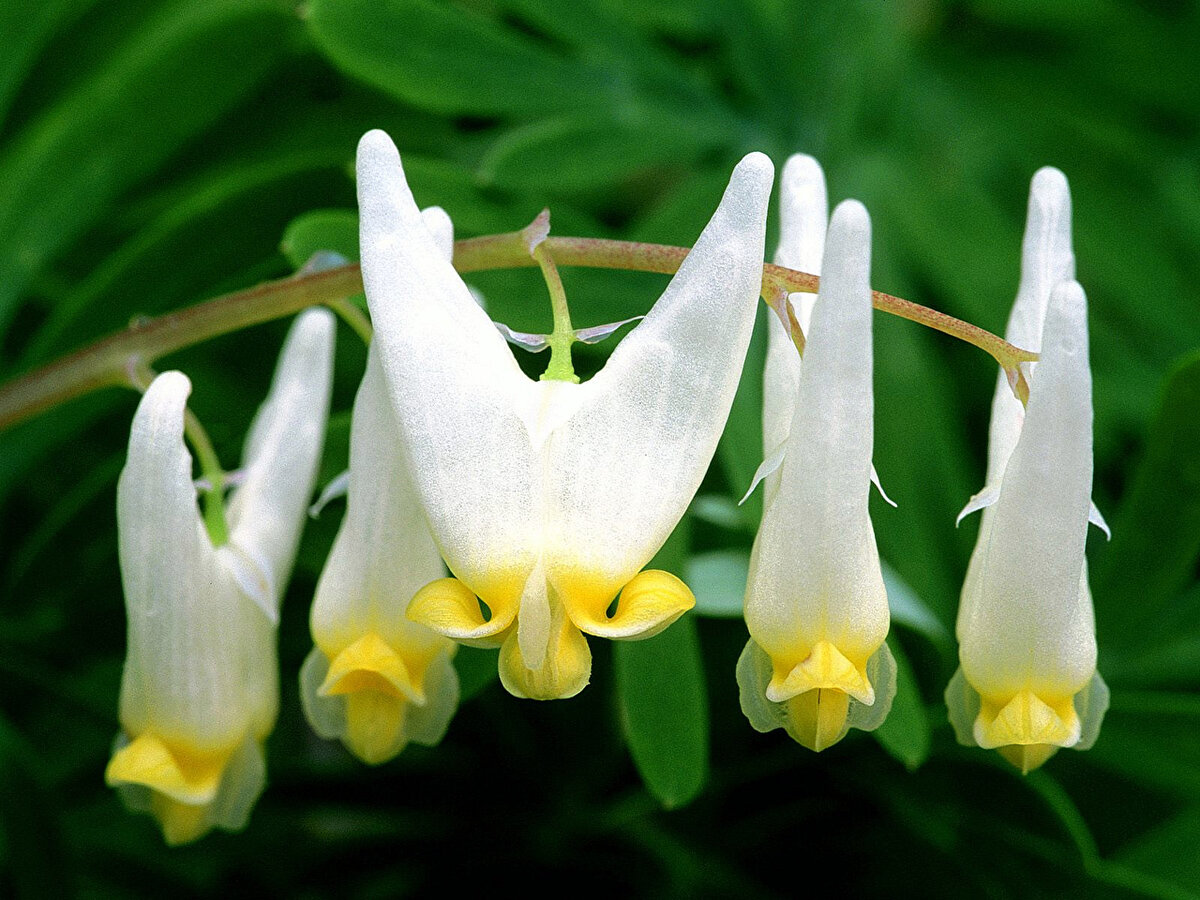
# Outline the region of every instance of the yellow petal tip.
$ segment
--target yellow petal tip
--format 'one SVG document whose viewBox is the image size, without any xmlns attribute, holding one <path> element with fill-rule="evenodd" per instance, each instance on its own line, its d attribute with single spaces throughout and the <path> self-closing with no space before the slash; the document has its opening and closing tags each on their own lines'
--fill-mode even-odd
<svg viewBox="0 0 1200 900">
<path fill-rule="evenodd" d="M 1027 688 L 1009 697 L 997 698 L 981 697 L 981 706 L 974 728 L 976 742 L 987 750 L 1012 745 L 1021 746 L 1050 745 L 1056 747 L 1069 747 L 1078 742 L 1081 730 L 1080 721 L 1073 705 L 1073 697 L 1045 699 Z"/>
<path fill-rule="evenodd" d="M 815 752 L 819 752 L 832 746 L 840 741 L 848 731 L 849 695 L 843 691 L 834 689 L 815 689 L 795 696 L 784 702 L 789 726 L 786 731 L 801 745 Z"/>
<path fill-rule="evenodd" d="M 368 692 L 382 694 L 420 704 L 425 702 L 423 687 L 420 683 L 420 672 L 413 673 L 399 654 L 375 632 L 369 632 L 338 653 L 330 665 L 327 677 L 317 690 L 320 696 L 345 695 Z"/>
<path fill-rule="evenodd" d="M 456 641 L 497 647 L 496 638 L 513 623 L 516 613 L 516 605 L 507 611 L 492 610 L 491 618 L 486 618 L 475 593 L 457 578 L 443 578 L 434 581 L 419 590 L 410 601 L 406 613 L 408 619 Z"/>
<path fill-rule="evenodd" d="M 197 751 L 170 745 L 153 734 L 142 734 L 115 752 L 106 769 L 105 780 L 109 786 L 115 787 L 125 784 L 144 786 L 181 804 L 193 806 L 210 803 L 216 795 L 226 765 L 232 753 L 232 749 L 219 751 Z"/>
<path fill-rule="evenodd" d="M 609 617 L 607 610 L 611 596 L 591 589 L 586 576 L 577 574 L 561 580 L 557 587 L 577 627 L 588 634 L 613 639 L 637 640 L 650 638 L 660 633 L 695 606 L 695 595 L 681 579 L 667 571 L 648 569 L 637 574 L 620 590 L 613 615 Z"/>
<path fill-rule="evenodd" d="M 777 660 L 773 660 L 774 670 L 766 692 L 767 698 L 773 702 L 784 702 L 801 694 L 818 690 L 831 690 L 843 693 L 869 706 L 875 702 L 874 690 L 867 676 L 865 664 L 857 665 L 829 641 L 818 641 L 805 658 L 790 667 L 785 663 L 782 667 Z"/>
</svg>

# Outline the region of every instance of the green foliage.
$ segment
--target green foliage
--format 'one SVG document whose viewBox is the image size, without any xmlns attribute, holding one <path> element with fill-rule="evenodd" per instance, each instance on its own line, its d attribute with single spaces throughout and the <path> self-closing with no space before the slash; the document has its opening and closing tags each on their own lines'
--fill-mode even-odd
<svg viewBox="0 0 1200 900">
<path fill-rule="evenodd" d="M 893 615 L 899 691 L 888 723 L 817 756 L 750 728 L 738 709 L 732 670 L 745 639 L 740 600 L 762 492 L 736 506 L 761 459 L 762 320 L 717 461 L 660 564 L 682 573 L 697 593 L 697 612 L 645 643 L 595 645 L 593 685 L 570 703 L 517 703 L 495 686 L 495 652 L 462 649 L 455 660 L 466 701 L 443 744 L 369 771 L 311 734 L 299 713 L 295 676 L 309 647 L 307 609 L 343 507 L 336 503 L 308 525 L 281 622 L 282 716 L 269 746 L 270 785 L 245 832 L 167 853 L 149 821 L 126 814 L 101 778 L 114 734 L 124 630 L 113 499 L 135 397 L 112 389 L 0 435 L 0 895 L 424 895 L 454 883 L 501 893 L 549 876 L 628 895 L 790 896 L 803 870 L 835 871 L 847 896 L 1200 896 L 1195 849 L 1200 837 L 1200 621 L 1197 412 L 1200 407 L 1200 125 L 1199 8 L 1179 2 L 958 0 L 880 4 L 720 0 L 659 2 L 504 0 L 211 0 L 49 0 L 0 7 L 0 379 L 46 362 L 130 322 L 293 271 L 320 250 L 357 257 L 351 161 L 359 134 L 381 126 L 397 140 L 417 201 L 446 208 L 460 237 L 519 228 L 549 205 L 554 232 L 691 244 L 716 203 L 732 165 L 746 151 L 814 153 L 828 171 L 831 200 L 857 196 L 872 212 L 874 286 L 1001 331 L 1015 290 L 1027 181 L 1041 164 L 1062 167 L 1073 185 L 1077 265 L 1089 298 L 1095 403 L 1096 501 L 1115 528 L 1111 544 L 1092 536 L 1092 585 L 1111 710 L 1093 750 L 1063 751 L 1027 780 L 989 753 L 955 746 L 939 699 L 954 664 L 953 619 L 978 517 L 954 530 L 954 515 L 981 484 L 993 364 L 975 350 L 901 320 L 876 315 L 876 466 L 897 510 L 871 500 Z M 163 362 L 192 376 L 194 408 L 231 465 L 268 378 L 283 327 L 279 322 L 182 352 Z M 644 313 L 666 281 L 656 276 L 573 269 L 563 275 L 577 327 Z M 521 331 L 549 331 L 550 305 L 534 271 L 472 275 L 494 317 Z M 346 467 L 349 410 L 366 355 L 344 328 L 322 483 Z M 610 348 L 577 348 L 579 371 L 595 372 Z"/>
</svg>

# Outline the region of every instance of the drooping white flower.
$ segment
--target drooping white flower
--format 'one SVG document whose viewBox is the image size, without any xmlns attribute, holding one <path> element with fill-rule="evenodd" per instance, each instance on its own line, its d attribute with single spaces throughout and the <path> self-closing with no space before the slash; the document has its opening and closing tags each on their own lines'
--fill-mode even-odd
<svg viewBox="0 0 1200 900">
<path fill-rule="evenodd" d="M 583 633 L 618 639 L 646 638 L 670 624 L 695 603 L 686 585 L 667 573 L 641 570 L 676 526 L 704 475 L 732 403 L 752 327 L 760 286 L 766 209 L 773 173 L 768 159 L 754 153 L 739 164 L 718 210 L 657 305 L 614 351 L 604 369 L 585 384 L 527 379 L 503 339 L 446 259 L 438 253 L 408 189 L 395 147 L 383 132 L 370 132 L 359 145 L 358 168 L 363 276 L 384 372 L 416 487 L 436 542 L 455 578 L 434 582 L 412 599 L 408 616 L 460 642 L 499 646 L 501 678 L 510 693 L 541 699 L 573 696 L 587 684 L 592 659 Z"/>
<path fill-rule="evenodd" d="M 763 428 L 780 431 L 784 442 L 775 486 L 767 484 L 766 506 L 752 555 L 744 612 L 751 636 L 737 669 L 742 709 L 757 731 L 783 728 L 802 745 L 820 751 L 840 740 L 850 726 L 871 730 L 885 719 L 895 690 L 895 664 L 884 642 L 889 628 L 888 602 L 868 509 L 873 438 L 873 411 L 869 218 L 861 204 L 847 200 L 835 210 L 824 246 L 820 292 L 811 314 L 804 358 L 795 381 L 795 396 L 786 430 L 765 420 Z M 791 202 L 804 207 L 785 217 L 781 243 L 804 246 L 787 226 L 795 222 L 815 241 L 823 221 L 824 191 L 813 188 L 815 165 L 801 164 L 808 177 L 799 192 L 789 195 L 785 179 L 784 208 Z M 779 400 L 773 410 L 787 407 Z"/>
<path fill-rule="evenodd" d="M 1064 176 L 1047 167 L 1033 178 L 1023 253 L 1021 284 L 1005 336 L 1013 344 L 1040 352 L 1040 360 L 1031 367 L 1029 407 L 1023 409 L 1001 374 L 993 401 L 986 484 L 958 517 L 983 508 L 979 536 L 964 583 L 957 625 L 961 664 L 945 694 L 959 742 L 998 750 L 1023 772 L 1038 767 L 1060 747 L 1088 748 L 1095 741 L 1108 700 L 1108 691 L 1096 670 L 1095 628 L 1084 549 L 1088 520 L 1108 531 L 1090 499 L 1092 476 L 1092 415 L 1090 370 L 1088 365 L 1086 299 L 1074 277 L 1069 194 Z"/>
<path fill-rule="evenodd" d="M 374 764 L 393 758 L 410 740 L 425 744 L 439 743 L 458 704 L 458 679 L 451 661 L 456 646 L 452 641 L 404 616 L 410 599 L 421 587 L 446 574 L 408 472 L 376 347 L 372 345 L 352 414 L 349 483 L 346 513 L 321 577 L 310 617 L 315 646 L 301 670 L 301 696 L 307 718 L 320 736 L 340 740 L 361 760 Z M 452 225 L 443 211 L 431 207 L 422 216 L 447 262 L 453 250 Z"/>
<path fill-rule="evenodd" d="M 229 541 L 215 548 L 200 517 L 190 455 L 183 441 L 185 405 L 192 386 L 184 374 L 169 371 L 157 377 L 141 399 L 132 426 L 127 462 L 118 485 L 119 550 L 128 621 L 128 645 L 120 698 L 121 733 L 105 776 L 132 808 L 155 815 L 169 844 L 194 841 L 215 826 L 233 830 L 243 827 L 266 778 L 262 746 L 275 721 L 278 692 L 274 627 L 282 591 L 294 559 L 324 437 L 331 384 L 333 321 L 327 310 L 302 313 L 289 333 L 269 394 L 253 423 L 244 452 L 244 478 L 228 504 Z"/>
</svg>

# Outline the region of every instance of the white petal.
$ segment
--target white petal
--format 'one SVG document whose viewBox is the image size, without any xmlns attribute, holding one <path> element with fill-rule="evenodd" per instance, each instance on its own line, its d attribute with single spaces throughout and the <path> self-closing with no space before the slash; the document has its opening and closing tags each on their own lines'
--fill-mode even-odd
<svg viewBox="0 0 1200 900">
<path fill-rule="evenodd" d="M 1073 279 L 1075 270 L 1071 231 L 1071 202 L 1066 177 L 1057 169 L 1045 166 L 1036 173 L 1031 184 L 1026 227 L 1023 244 L 1020 286 L 1009 319 L 1005 335 L 1009 342 L 1024 349 L 1038 351 L 1042 343 L 1042 334 L 1052 289 L 1060 282 Z M 986 484 L 1000 484 L 1005 467 L 1019 436 L 1024 418 L 1024 409 L 1012 392 L 1004 372 L 999 372 L 992 405 Z M 1033 364 L 1029 372 L 1030 381 L 1036 377 L 1037 365 Z"/>
<path fill-rule="evenodd" d="M 1107 539 L 1111 540 L 1111 531 L 1104 517 L 1094 502 L 1091 502 L 1089 512 L 1089 523 L 1099 528 L 1105 535 Z"/>
<path fill-rule="evenodd" d="M 244 480 L 229 502 L 230 545 L 259 567 L 268 596 L 255 598 L 273 620 L 277 620 L 281 595 L 290 573 L 315 481 L 326 429 L 331 388 L 335 320 L 327 309 L 311 309 L 298 316 L 288 334 L 268 394 L 251 427 L 243 456 Z"/>
<path fill-rule="evenodd" d="M 435 640 L 433 633 L 403 617 L 409 601 L 418 589 L 445 573 L 399 447 L 398 433 L 375 345 L 368 352 L 367 367 L 353 406 L 350 445 L 350 473 L 346 512 L 318 585 L 311 615 L 314 635 L 326 653 L 335 654 L 371 630 L 396 647 L 411 639 Z"/>
<path fill-rule="evenodd" d="M 1092 411 L 1085 296 L 1077 283 L 1068 281 L 1054 290 L 1045 328 L 1045 340 L 1020 439 L 1008 463 L 971 590 L 975 593 L 960 624 L 961 658 L 965 672 L 975 689 L 985 694 L 1027 688 L 1068 696 L 1083 688 L 1095 670 L 1096 652 L 1093 616 L 1086 581 L 1084 553 L 1092 476 Z"/>
<path fill-rule="evenodd" d="M 199 514 L 192 479 L 192 460 L 183 441 L 184 410 L 191 383 L 179 372 L 168 372 L 157 377 L 141 400 L 132 424 L 128 460 L 118 482 L 117 503 L 120 560 L 128 621 L 128 647 L 121 694 L 121 722 L 128 733 L 136 735 L 150 729 L 162 738 L 219 744 L 237 740 L 244 734 L 250 719 L 241 678 L 243 638 L 239 625 L 249 617 L 263 618 L 239 592 L 217 560 Z"/>
<path fill-rule="evenodd" d="M 955 523 L 956 528 L 965 517 L 994 505 L 999 496 L 999 485 L 985 485 L 982 489 L 970 498 L 968 502 L 956 517 Z"/>
<path fill-rule="evenodd" d="M 522 585 L 533 565 L 540 521 L 536 458 L 524 423 L 516 412 L 518 398 L 533 395 L 535 387 L 520 371 L 506 343 L 437 246 L 415 205 L 394 146 L 385 134 L 373 130 L 360 141 L 357 161 L 363 279 L 375 329 L 375 340 L 416 486 L 438 545 L 454 573 L 478 594 L 491 593 L 494 578 Z"/>
<path fill-rule="evenodd" d="M 577 409 L 550 437 L 546 475 L 550 580 L 557 585 L 563 570 L 578 567 L 622 586 L 651 558 L 673 530 L 697 490 L 713 455 L 736 391 L 758 304 L 766 213 L 774 170 L 764 155 L 750 154 L 736 167 L 722 202 L 667 289 L 643 321 L 617 346 L 603 370 L 587 383 L 575 387 Z"/>
<path fill-rule="evenodd" d="M 826 237 L 828 214 L 827 194 L 823 172 L 818 162 L 811 156 L 795 153 L 785 164 L 781 178 L 780 223 L 780 242 L 774 257 L 776 264 L 819 275 Z M 779 447 L 786 439 L 791 423 L 801 362 L 799 354 L 778 317 L 768 315 L 768 346 L 764 374 L 763 440 L 765 448 Z M 802 330 L 807 334 L 815 295 L 796 292 L 789 297 Z M 766 493 L 768 501 L 774 493 L 776 485 L 769 482 Z"/>
<path fill-rule="evenodd" d="M 753 556 L 745 613 L 752 636 L 773 656 L 789 654 L 797 646 L 812 646 L 817 640 L 829 640 L 844 653 L 865 659 L 881 645 L 889 627 L 887 599 L 868 510 L 873 432 L 871 297 L 869 284 L 870 226 L 866 211 L 858 202 L 846 201 L 835 211 L 829 231 L 820 296 L 814 311 L 780 483 L 774 502 L 766 509 Z"/>
</svg>

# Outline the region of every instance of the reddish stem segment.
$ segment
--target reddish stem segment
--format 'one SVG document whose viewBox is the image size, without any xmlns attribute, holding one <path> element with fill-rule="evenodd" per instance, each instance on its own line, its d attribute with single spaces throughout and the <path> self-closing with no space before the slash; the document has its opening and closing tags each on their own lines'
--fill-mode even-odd
<svg viewBox="0 0 1200 900">
<path fill-rule="evenodd" d="M 77 397 L 103 387 L 133 384 L 134 372 L 173 352 L 230 332 L 295 313 L 309 306 L 330 304 L 363 292 L 359 265 L 350 265 L 270 282 L 149 319 L 136 319 L 130 327 L 0 386 L 0 431 Z M 545 247 L 559 265 L 605 268 L 674 274 L 688 254 L 688 248 L 636 242 L 570 237 L 547 237 Z M 991 355 L 1009 374 L 1020 397 L 1025 386 L 1019 363 L 1036 360 L 1038 355 L 1015 347 L 979 327 L 888 294 L 873 292 L 874 307 L 968 341 Z M 455 243 L 454 266 L 461 272 L 536 266 L 523 230 L 459 241 Z M 764 266 L 763 297 L 776 296 L 780 290 L 816 292 L 819 277 L 769 264 Z"/>
</svg>

